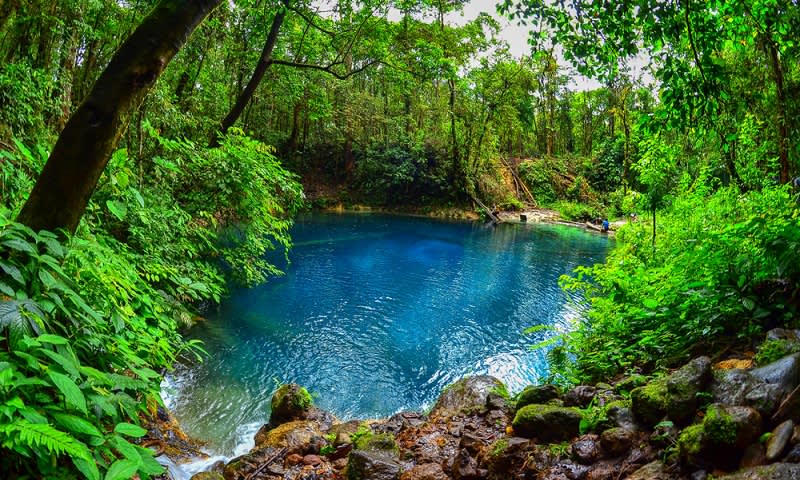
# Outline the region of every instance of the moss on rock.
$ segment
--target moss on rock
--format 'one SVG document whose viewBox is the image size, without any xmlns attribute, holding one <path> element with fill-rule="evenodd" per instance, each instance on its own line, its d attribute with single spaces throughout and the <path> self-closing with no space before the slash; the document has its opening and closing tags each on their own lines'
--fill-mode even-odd
<svg viewBox="0 0 800 480">
<path fill-rule="evenodd" d="M 667 412 L 668 398 L 668 392 L 666 379 L 661 378 L 641 387 L 635 388 L 631 393 L 631 408 L 636 418 L 648 426 L 654 425 L 664 418 Z"/>
<path fill-rule="evenodd" d="M 559 442 L 568 440 L 578 435 L 582 415 L 580 411 L 576 408 L 537 404 L 532 404 L 521 408 L 516 414 L 512 424 L 515 433 L 523 437 L 534 438 L 546 442 Z"/>
</svg>

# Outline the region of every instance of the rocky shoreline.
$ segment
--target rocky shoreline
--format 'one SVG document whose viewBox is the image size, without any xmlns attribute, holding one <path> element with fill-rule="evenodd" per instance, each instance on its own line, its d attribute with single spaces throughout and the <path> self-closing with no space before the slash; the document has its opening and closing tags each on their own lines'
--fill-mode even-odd
<svg viewBox="0 0 800 480">
<path fill-rule="evenodd" d="M 403 412 L 386 419 L 340 422 L 331 414 L 315 407 L 306 389 L 294 384 L 282 385 L 273 396 L 270 421 L 255 435 L 255 447 L 248 453 L 193 476 L 192 480 L 447 480 L 499 480 L 522 479 L 553 480 L 693 480 L 800 479 L 800 354 L 791 354 L 756 369 L 748 359 L 731 359 L 713 364 L 709 357 L 699 357 L 667 375 L 657 377 L 629 376 L 610 383 L 577 386 L 565 391 L 553 384 L 530 386 L 511 399 L 500 381 L 487 375 L 464 378 L 444 390 L 430 413 Z M 767 337 L 800 344 L 800 331 L 775 330 Z"/>
</svg>

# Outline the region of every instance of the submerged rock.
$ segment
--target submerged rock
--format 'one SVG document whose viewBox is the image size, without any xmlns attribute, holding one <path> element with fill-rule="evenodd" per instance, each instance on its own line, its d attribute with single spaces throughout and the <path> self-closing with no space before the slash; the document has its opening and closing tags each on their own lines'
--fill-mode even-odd
<svg viewBox="0 0 800 480">
<path fill-rule="evenodd" d="M 430 418 L 448 418 L 456 415 L 474 413 L 484 410 L 490 393 L 504 390 L 506 388 L 501 381 L 494 377 L 485 375 L 464 378 L 447 387 L 437 401 L 430 414 Z"/>
<path fill-rule="evenodd" d="M 524 407 L 518 411 L 512 423 L 514 431 L 519 435 L 528 438 L 535 438 L 543 442 L 558 442 L 568 440 L 578 435 L 582 414 L 575 408 L 532 404 Z"/>
</svg>

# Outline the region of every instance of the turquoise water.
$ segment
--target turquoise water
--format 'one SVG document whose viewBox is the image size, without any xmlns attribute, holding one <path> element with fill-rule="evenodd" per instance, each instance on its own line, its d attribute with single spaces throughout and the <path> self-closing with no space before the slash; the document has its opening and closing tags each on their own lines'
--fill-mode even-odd
<svg viewBox="0 0 800 480">
<path fill-rule="evenodd" d="M 503 225 L 493 228 L 471 223 L 368 214 L 318 215 L 300 218 L 292 232 L 295 243 L 285 275 L 253 289 L 238 289 L 189 334 L 203 340 L 210 355 L 204 363 L 180 368 L 165 381 L 167 401 L 189 434 L 209 441 L 209 450 L 226 456 L 244 449 L 255 430 L 268 418 L 270 396 L 277 382 L 297 382 L 307 387 L 316 397 L 316 403 L 343 419 L 387 416 L 401 410 L 422 410 L 432 405 L 442 388 L 465 375 L 487 373 L 499 377 L 513 391 L 539 379 L 547 370 L 543 353 L 528 349 L 545 334 L 523 336 L 524 328 L 543 323 L 564 330 L 580 313 L 557 287 L 557 278 L 579 266 L 603 261 L 610 240 L 575 228 L 550 225 Z"/>
</svg>

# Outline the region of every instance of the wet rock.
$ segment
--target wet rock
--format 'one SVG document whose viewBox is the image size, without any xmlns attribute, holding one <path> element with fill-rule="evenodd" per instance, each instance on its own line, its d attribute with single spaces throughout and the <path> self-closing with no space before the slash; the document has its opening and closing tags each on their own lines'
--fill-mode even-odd
<svg viewBox="0 0 800 480">
<path fill-rule="evenodd" d="M 714 401 L 726 405 L 749 406 L 758 410 L 762 416 L 770 416 L 774 412 L 779 400 L 779 389 L 777 385 L 767 383 L 745 371 L 736 369 L 722 370 L 715 372 L 711 387 L 711 391 Z"/>
<path fill-rule="evenodd" d="M 296 453 L 289 454 L 291 455 L 286 456 L 284 464 L 288 466 L 294 466 L 299 464 L 303 462 L 303 458 L 305 458 L 301 455 Z"/>
<path fill-rule="evenodd" d="M 800 382 L 800 354 L 793 354 L 771 363 L 767 365 L 750 371 L 751 375 L 769 384 L 777 385 L 780 396 L 787 394 L 796 388 Z"/>
<path fill-rule="evenodd" d="M 664 423 L 655 426 L 649 439 L 649 443 L 657 447 L 667 447 L 676 443 L 678 437 L 679 431 L 672 423 Z"/>
<path fill-rule="evenodd" d="M 770 465 L 749 468 L 727 475 L 718 478 L 718 480 L 794 480 L 800 479 L 800 465 L 787 463 L 778 463 Z"/>
<path fill-rule="evenodd" d="M 762 419 L 758 411 L 750 407 L 732 406 L 725 406 L 713 403 L 707 410 L 703 423 L 709 442 L 718 447 L 730 447 L 742 450 L 758 439 L 762 432 Z"/>
<path fill-rule="evenodd" d="M 485 444 L 488 443 L 485 438 L 484 438 L 472 433 L 465 433 L 461 438 L 459 444 L 459 448 L 469 451 L 471 455 L 476 455 Z"/>
<path fill-rule="evenodd" d="M 506 400 L 503 396 L 496 393 L 490 392 L 487 396 L 486 406 L 487 410 L 492 411 L 498 411 L 507 409 L 507 404 Z"/>
<path fill-rule="evenodd" d="M 453 463 L 451 470 L 452 477 L 456 480 L 474 480 L 479 478 L 478 471 L 477 462 L 467 451 L 462 449 L 458 453 Z"/>
<path fill-rule="evenodd" d="M 513 437 L 509 438 L 501 438 L 490 445 L 484 452 L 483 459 L 483 463 L 489 467 L 490 472 L 496 473 L 496 476 L 505 474 L 515 468 L 521 467 L 528 460 L 528 451 L 531 445 L 530 440 L 519 437 Z"/>
<path fill-rule="evenodd" d="M 794 425 L 791 420 L 787 420 L 776 427 L 772 432 L 766 446 L 766 458 L 768 461 L 772 461 L 778 458 L 785 450 L 793 433 Z"/>
<path fill-rule="evenodd" d="M 638 428 L 635 422 L 633 414 L 630 408 L 623 402 L 613 402 L 606 406 L 606 415 L 610 424 L 610 425 L 631 430 L 637 430 Z"/>
<path fill-rule="evenodd" d="M 584 438 L 574 442 L 571 446 L 572 457 L 578 462 L 585 465 L 593 464 L 599 458 L 600 454 L 597 443 L 595 438 Z"/>
<path fill-rule="evenodd" d="M 359 450 L 382 451 L 392 451 L 396 452 L 398 449 L 394 436 L 388 433 L 382 433 L 378 434 L 368 433 L 357 439 L 354 443 L 354 448 Z"/>
<path fill-rule="evenodd" d="M 448 480 L 447 476 L 443 471 L 441 465 L 434 463 L 425 463 L 427 464 L 417 465 L 405 472 L 400 476 L 400 480 Z"/>
<path fill-rule="evenodd" d="M 564 397 L 564 406 L 573 406 L 583 408 L 588 406 L 594 398 L 597 393 L 597 389 L 594 386 L 583 385 L 577 386 L 569 390 Z"/>
<path fill-rule="evenodd" d="M 630 392 L 634 389 L 643 385 L 647 384 L 647 377 L 643 375 L 639 374 L 634 374 L 626 377 L 615 383 L 614 388 L 615 392 L 620 393 L 626 392 Z"/>
<path fill-rule="evenodd" d="M 696 358 L 673 373 L 666 379 L 667 393 L 667 414 L 670 419 L 681 425 L 689 423 L 694 416 L 697 409 L 697 394 L 706 388 L 711 378 L 711 359 L 704 356 Z"/>
<path fill-rule="evenodd" d="M 795 330 L 779 328 L 775 328 L 767 332 L 766 336 L 766 340 L 786 340 L 796 342 L 800 342 L 800 330 Z"/>
<path fill-rule="evenodd" d="M 353 420 L 345 423 L 334 424 L 328 431 L 328 434 L 335 437 L 333 444 L 336 447 L 343 445 L 352 443 L 352 436 L 358 431 L 361 426 L 361 422 L 357 420 Z"/>
<path fill-rule="evenodd" d="M 798 386 L 787 396 L 779 406 L 772 418 L 773 423 L 779 423 L 790 419 L 796 422 L 800 421 L 800 386 Z"/>
<path fill-rule="evenodd" d="M 747 468 L 761 465 L 766 463 L 765 448 L 759 443 L 754 443 L 747 447 L 744 452 L 738 468 Z"/>
<path fill-rule="evenodd" d="M 578 435 L 580 422 L 582 418 L 581 413 L 575 408 L 533 404 L 524 407 L 518 411 L 512 423 L 514 431 L 520 436 L 528 438 L 535 438 L 543 442 L 558 442 L 568 440 Z"/>
<path fill-rule="evenodd" d="M 399 479 L 400 471 L 400 465 L 394 455 L 388 452 L 384 451 L 354 450 L 349 457 L 346 469 L 348 480 L 395 480 Z"/>
<path fill-rule="evenodd" d="M 800 444 L 794 446 L 784 458 L 782 461 L 792 463 L 800 463 Z"/>
<path fill-rule="evenodd" d="M 373 430 L 377 433 L 391 433 L 396 435 L 401 431 L 407 428 L 419 426 L 425 422 L 425 417 L 423 414 L 415 412 L 400 412 L 373 426 Z"/>
<path fill-rule="evenodd" d="M 288 453 L 308 453 L 314 450 L 314 442 L 322 435 L 315 423 L 303 420 L 300 420 L 282 424 L 275 428 L 267 431 L 259 430 L 255 438 L 256 445 L 254 449 L 261 449 L 267 447 L 286 448 Z"/>
<path fill-rule="evenodd" d="M 655 380 L 648 384 L 641 387 L 636 388 L 631 391 L 631 409 L 636 419 L 644 424 L 644 426 L 651 427 L 661 421 L 667 415 L 668 394 L 666 378 Z"/>
<path fill-rule="evenodd" d="M 280 386 L 277 391 L 273 394 L 271 401 L 271 412 L 269 425 L 275 427 L 283 423 L 289 422 L 294 420 L 305 419 L 308 412 L 312 405 L 312 400 L 311 396 L 305 388 L 293 383 Z"/>
<path fill-rule="evenodd" d="M 190 480 L 225 480 L 222 474 L 215 472 L 201 472 L 192 476 Z"/>
<path fill-rule="evenodd" d="M 617 467 L 611 463 L 605 462 L 599 462 L 590 466 L 585 478 L 587 480 L 614 480 L 617 476 Z"/>
<path fill-rule="evenodd" d="M 608 429 L 601 434 L 600 443 L 604 451 L 608 453 L 611 456 L 616 456 L 621 455 L 629 450 L 635 439 L 636 435 L 634 431 L 618 427 L 616 428 Z"/>
<path fill-rule="evenodd" d="M 282 461 L 282 455 L 286 453 L 282 448 L 266 447 L 259 449 L 255 449 L 247 454 L 234 458 L 224 467 L 223 476 L 226 480 L 236 480 L 249 477 L 260 467 L 265 464 L 271 465 L 272 464 L 279 466 Z"/>
<path fill-rule="evenodd" d="M 628 477 L 628 480 L 671 480 L 677 477 L 671 475 L 662 461 L 654 461 L 647 464 L 635 471 Z"/>
<path fill-rule="evenodd" d="M 483 375 L 463 378 L 446 388 L 437 401 L 430 414 L 430 418 L 449 418 L 459 414 L 472 413 L 478 412 L 484 409 L 489 394 L 505 388 L 501 381 L 488 375 Z"/>
<path fill-rule="evenodd" d="M 532 404 L 545 404 L 552 400 L 560 397 L 561 393 L 559 387 L 549 384 L 543 384 L 545 385 L 528 386 L 522 391 L 518 397 L 516 405 L 517 410 L 525 406 Z"/>
<path fill-rule="evenodd" d="M 323 462 L 322 458 L 317 455 L 308 454 L 310 455 L 305 455 L 302 460 L 302 463 L 306 465 L 315 466 L 319 465 Z"/>
</svg>

